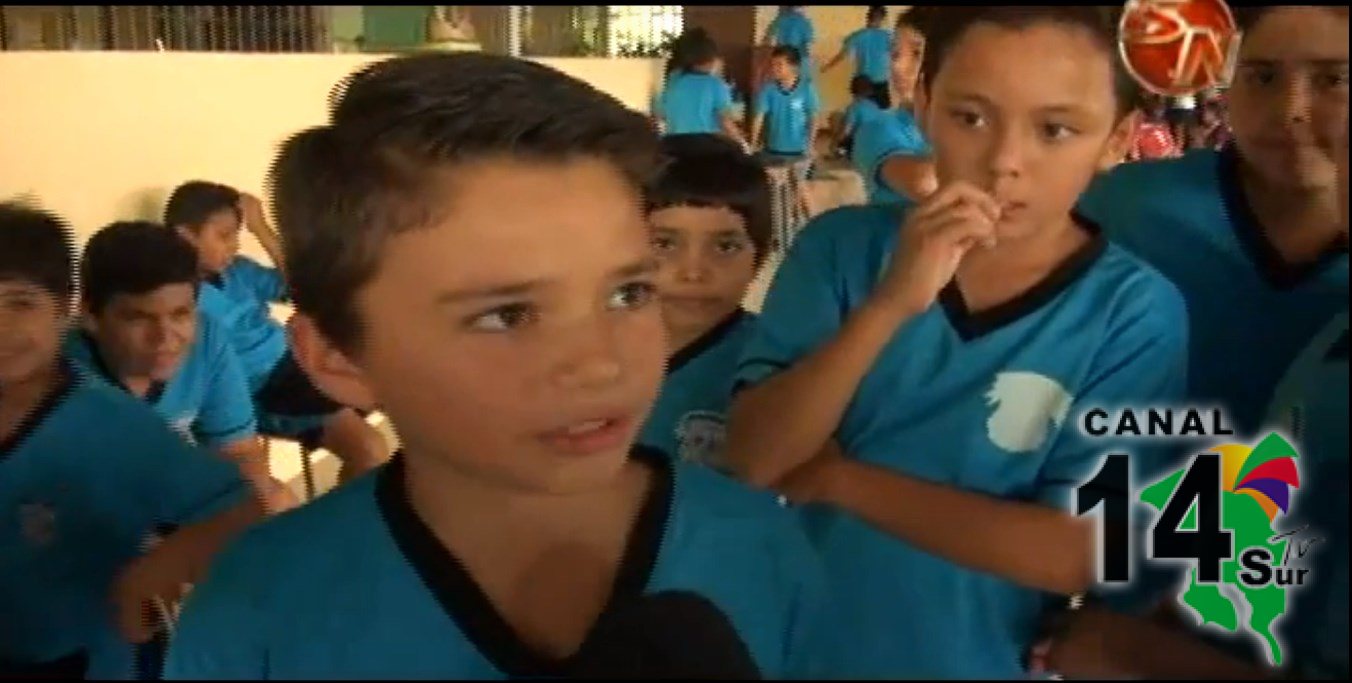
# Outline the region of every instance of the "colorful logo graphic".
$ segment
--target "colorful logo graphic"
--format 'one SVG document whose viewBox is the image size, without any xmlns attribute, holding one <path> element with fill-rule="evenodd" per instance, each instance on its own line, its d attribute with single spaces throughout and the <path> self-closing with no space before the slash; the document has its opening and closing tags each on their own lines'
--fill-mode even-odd
<svg viewBox="0 0 1352 683">
<path fill-rule="evenodd" d="M 1119 26 L 1119 52 L 1128 71 L 1146 89 L 1159 95 L 1174 96 L 1190 95 L 1203 89 L 1229 82 L 1237 57 L 1239 35 L 1234 18 L 1224 0 L 1130 0 L 1125 6 Z"/>
<path fill-rule="evenodd" d="M 1179 607 L 1196 615 L 1203 625 L 1212 625 L 1235 634 L 1240 628 L 1240 613 L 1248 613 L 1244 629 L 1265 646 L 1270 664 L 1281 667 L 1284 651 L 1273 625 L 1288 609 L 1288 591 L 1309 582 L 1309 569 L 1292 563 L 1305 555 L 1313 541 L 1292 538 L 1305 527 L 1279 532 L 1273 526 L 1285 521 L 1300 480 L 1295 449 L 1279 433 L 1272 433 L 1255 445 L 1222 444 L 1196 456 L 1191 463 L 1141 490 L 1138 499 L 1156 512 L 1147 554 L 1149 560 L 1188 560 L 1187 579 L 1178 596 Z M 1130 501 L 1124 496 L 1104 492 L 1129 490 L 1128 455 L 1111 454 L 1097 475 L 1078 490 L 1078 514 L 1083 514 L 1102 504 L 1101 563 L 1105 583 L 1129 582 L 1131 538 L 1127 531 Z"/>
</svg>

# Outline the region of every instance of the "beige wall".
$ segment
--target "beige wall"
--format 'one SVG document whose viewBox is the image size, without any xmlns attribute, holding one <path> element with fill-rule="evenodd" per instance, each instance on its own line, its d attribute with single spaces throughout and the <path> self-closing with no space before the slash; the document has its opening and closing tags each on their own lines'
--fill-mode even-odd
<svg viewBox="0 0 1352 683">
<path fill-rule="evenodd" d="M 0 200 L 27 195 L 73 222 L 81 243 L 97 228 L 119 218 L 158 218 L 168 192 L 179 182 L 195 178 L 215 180 L 259 194 L 274 149 L 294 131 L 323 122 L 328 93 L 347 73 L 382 57 L 373 55 L 302 54 L 282 55 L 130 52 L 0 52 L 0 121 Z M 587 59 L 540 59 L 565 72 L 588 81 L 635 109 L 646 111 L 661 67 L 651 60 Z M 262 258 L 262 250 L 249 239 L 245 252 Z"/>
<path fill-rule="evenodd" d="M 805 13 L 813 25 L 815 34 L 814 55 L 818 68 L 839 51 L 845 38 L 854 31 L 863 27 L 868 6 L 806 6 Z M 852 59 L 848 58 L 829 73 L 822 75 L 818 82 L 819 93 L 827 112 L 841 111 L 848 103 L 848 85 L 853 73 Z M 756 21 L 756 37 L 758 41 L 778 10 L 778 6 L 757 6 Z M 897 16 L 910 6 L 888 6 L 888 17 L 884 26 L 890 30 Z"/>
</svg>

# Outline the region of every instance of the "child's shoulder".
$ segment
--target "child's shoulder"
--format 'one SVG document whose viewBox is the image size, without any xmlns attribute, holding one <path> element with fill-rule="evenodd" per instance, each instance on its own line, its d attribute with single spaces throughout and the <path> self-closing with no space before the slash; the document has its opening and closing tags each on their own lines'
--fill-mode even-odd
<svg viewBox="0 0 1352 683">
<path fill-rule="evenodd" d="M 1160 271 L 1125 248 L 1108 241 L 1098 262 L 1090 272 L 1098 287 L 1112 304 L 1107 310 L 1125 323 L 1148 326 L 1160 334 L 1170 336 L 1186 334 L 1187 318 L 1185 299 L 1176 285 Z"/>
<path fill-rule="evenodd" d="M 692 524 L 708 529 L 719 529 L 723 531 L 748 527 L 774 533 L 791 533 L 795 528 L 794 517 L 778 503 L 776 494 L 767 490 L 757 489 L 703 465 L 672 460 L 674 511 L 678 519 L 672 520 L 677 528 Z"/>
<path fill-rule="evenodd" d="M 1096 178 L 1086 192 L 1091 195 L 1104 194 L 1115 196 L 1127 196 L 1150 203 L 1160 200 L 1168 201 L 1172 198 L 1198 191 L 1214 193 L 1218 175 L 1219 152 L 1209 149 L 1196 149 L 1178 157 L 1137 161 L 1119 164 L 1109 171 Z"/>
<path fill-rule="evenodd" d="M 50 417 L 57 423 L 51 426 L 67 440 L 89 444 L 118 444 L 123 458 L 139 456 L 176 457 L 179 453 L 190 449 L 146 403 L 100 377 L 90 368 L 77 362 L 67 363 L 71 384 Z M 118 462 L 128 464 L 124 458 Z"/>
</svg>

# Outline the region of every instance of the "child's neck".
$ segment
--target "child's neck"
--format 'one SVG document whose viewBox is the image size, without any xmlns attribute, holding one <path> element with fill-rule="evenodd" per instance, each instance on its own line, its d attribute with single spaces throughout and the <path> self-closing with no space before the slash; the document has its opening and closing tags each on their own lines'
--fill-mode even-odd
<svg viewBox="0 0 1352 683">
<path fill-rule="evenodd" d="M 0 387 L 0 443 L 6 443 L 47 398 L 61 385 L 65 370 L 60 360 L 54 360 L 51 364 L 24 380 L 16 383 L 6 383 Z"/>
<path fill-rule="evenodd" d="M 969 311 L 976 312 L 987 310 L 1016 299 L 1041 282 L 1071 255 L 1086 244 L 1092 237 L 1067 215 L 1062 221 L 1038 229 L 1023 239 L 1002 241 L 992 248 L 975 247 L 967 253 L 957 269 L 955 280 Z"/>
<path fill-rule="evenodd" d="M 1335 186 L 1308 188 L 1274 187 L 1241 161 L 1240 178 L 1248 205 L 1268 241 L 1288 264 L 1305 264 L 1317 260 L 1338 240 L 1345 239 L 1341 224 Z"/>
<path fill-rule="evenodd" d="M 786 90 L 792 90 L 797 84 L 799 80 L 799 76 L 797 74 L 785 79 L 777 79 L 777 82 L 781 89 Z"/>
<path fill-rule="evenodd" d="M 404 488 L 415 511 L 440 542 L 452 552 L 501 615 L 530 647 L 550 657 L 564 657 L 575 651 L 606 604 L 634 527 L 654 480 L 654 472 L 640 461 L 629 459 L 611 486 L 574 494 L 549 494 L 522 492 L 431 458 L 406 458 Z"/>
</svg>

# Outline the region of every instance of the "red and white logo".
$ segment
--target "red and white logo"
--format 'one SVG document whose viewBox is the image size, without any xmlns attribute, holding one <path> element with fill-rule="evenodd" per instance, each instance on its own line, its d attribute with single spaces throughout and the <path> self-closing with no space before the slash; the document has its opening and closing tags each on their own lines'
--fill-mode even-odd
<svg viewBox="0 0 1352 683">
<path fill-rule="evenodd" d="M 1203 89 L 1228 83 L 1233 72 L 1239 45 L 1239 34 L 1231 11 L 1223 0 L 1130 0 L 1126 3 L 1119 27 L 1119 51 L 1128 71 L 1146 89 L 1159 95 L 1178 96 L 1192 94 Z"/>
</svg>

